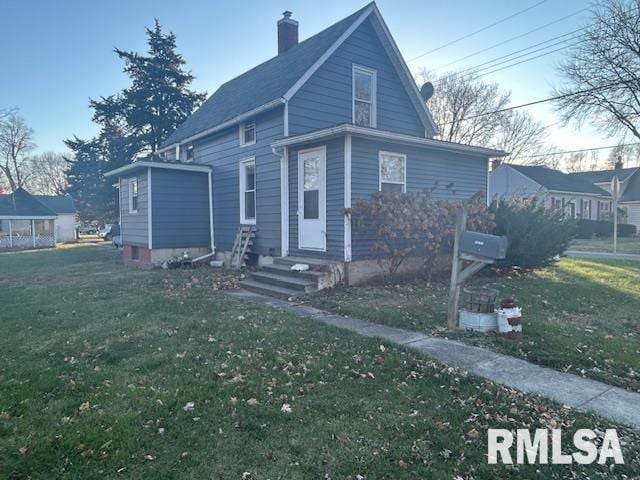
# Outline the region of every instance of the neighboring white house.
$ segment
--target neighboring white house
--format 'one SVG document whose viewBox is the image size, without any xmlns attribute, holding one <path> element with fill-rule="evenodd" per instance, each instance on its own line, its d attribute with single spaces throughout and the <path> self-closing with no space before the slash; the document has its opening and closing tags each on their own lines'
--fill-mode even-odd
<svg viewBox="0 0 640 480">
<path fill-rule="evenodd" d="M 609 193 L 598 186 L 581 178 L 543 166 L 526 166 L 510 164 L 502 164 L 495 168 L 489 175 L 489 199 L 537 196 L 543 200 L 547 206 L 562 209 L 572 218 L 598 219 L 611 210 L 611 197 Z"/>
<path fill-rule="evenodd" d="M 72 197 L 68 195 L 32 195 L 39 201 L 55 213 L 57 214 L 54 225 L 57 242 L 63 242 L 74 241 L 76 238 L 76 223 L 77 212 Z"/>
<path fill-rule="evenodd" d="M 619 208 L 626 210 L 627 217 L 625 222 L 636 226 L 640 233 L 640 172 L 640 167 L 623 168 L 621 161 L 617 161 L 614 169 L 595 171 L 573 173 L 568 175 L 582 180 L 590 182 L 608 192 L 610 192 L 611 179 L 616 175 L 620 182 L 620 195 L 618 201 Z"/>
<path fill-rule="evenodd" d="M 16 249 L 50 247 L 55 246 L 56 242 L 75 240 L 75 207 L 70 196 L 49 196 L 33 195 L 21 188 L 17 188 L 12 194 L 0 195 L 0 249 Z"/>
</svg>

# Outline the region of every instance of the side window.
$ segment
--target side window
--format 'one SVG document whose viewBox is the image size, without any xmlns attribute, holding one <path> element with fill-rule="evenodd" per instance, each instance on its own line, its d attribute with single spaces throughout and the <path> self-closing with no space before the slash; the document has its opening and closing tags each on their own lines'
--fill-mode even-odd
<svg viewBox="0 0 640 480">
<path fill-rule="evenodd" d="M 401 193 L 406 191 L 406 155 L 381 151 L 379 154 L 379 175 L 380 183 L 379 187 L 380 191 L 388 191 Z"/>
<path fill-rule="evenodd" d="M 129 179 L 129 213 L 133 214 L 137 213 L 138 209 L 138 182 L 137 178 Z"/>
<path fill-rule="evenodd" d="M 192 162 L 194 158 L 194 147 L 192 143 L 190 143 L 186 145 L 186 161 L 188 162 Z"/>
<path fill-rule="evenodd" d="M 355 125 L 376 128 L 376 71 L 354 65 L 352 72 L 352 103 L 353 117 L 352 121 Z"/>
<path fill-rule="evenodd" d="M 245 224 L 255 224 L 256 220 L 256 175 L 255 158 L 240 161 L 240 223 Z"/>
<path fill-rule="evenodd" d="M 255 121 L 250 121 L 244 123 L 240 125 L 240 146 L 244 146 L 251 145 L 256 143 L 256 130 Z"/>
</svg>

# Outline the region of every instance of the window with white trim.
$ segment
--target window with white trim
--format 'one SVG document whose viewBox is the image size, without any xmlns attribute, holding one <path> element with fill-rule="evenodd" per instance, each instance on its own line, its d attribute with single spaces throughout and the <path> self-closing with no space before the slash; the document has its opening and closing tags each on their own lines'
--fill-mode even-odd
<svg viewBox="0 0 640 480">
<path fill-rule="evenodd" d="M 241 161 L 240 166 L 240 223 L 245 224 L 255 224 L 256 220 L 256 177 L 255 158 L 245 160 Z"/>
<path fill-rule="evenodd" d="M 137 213 L 138 209 L 138 182 L 137 178 L 133 178 L 129 180 L 129 214 L 133 214 Z"/>
<path fill-rule="evenodd" d="M 240 125 L 240 146 L 244 146 L 251 145 L 256 143 L 256 126 L 255 121 L 251 120 L 253 121 L 246 122 Z"/>
<path fill-rule="evenodd" d="M 380 191 L 395 192 L 401 193 L 406 192 L 406 155 L 381 151 L 379 154 L 379 175 L 380 183 L 379 187 Z"/>
<path fill-rule="evenodd" d="M 352 71 L 352 94 L 353 100 L 352 111 L 352 120 L 355 125 L 376 128 L 376 71 L 354 65 Z"/>
<path fill-rule="evenodd" d="M 193 143 L 190 143 L 186 145 L 186 161 L 188 162 L 192 162 L 194 158 L 194 148 Z"/>
</svg>

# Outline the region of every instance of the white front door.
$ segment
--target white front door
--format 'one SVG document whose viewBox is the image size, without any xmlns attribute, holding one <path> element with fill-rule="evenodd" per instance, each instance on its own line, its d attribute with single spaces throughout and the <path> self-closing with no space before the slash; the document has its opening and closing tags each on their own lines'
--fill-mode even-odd
<svg viewBox="0 0 640 480">
<path fill-rule="evenodd" d="M 325 147 L 315 148 L 315 149 L 300 151 L 298 155 L 298 229 L 299 249 L 326 251 L 326 180 L 326 151 Z"/>
</svg>

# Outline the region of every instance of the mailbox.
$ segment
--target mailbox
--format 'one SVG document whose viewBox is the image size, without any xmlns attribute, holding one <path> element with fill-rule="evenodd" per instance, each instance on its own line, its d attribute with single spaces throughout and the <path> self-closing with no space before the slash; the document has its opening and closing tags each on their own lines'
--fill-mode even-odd
<svg viewBox="0 0 640 480">
<path fill-rule="evenodd" d="M 473 255 L 489 259 L 502 259 L 506 258 L 508 242 L 506 236 L 498 236 L 470 231 L 466 231 L 461 235 L 460 246 L 460 253 Z"/>
</svg>

